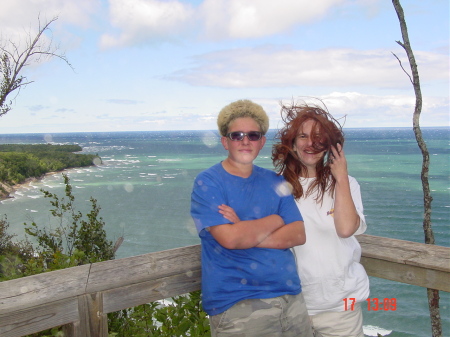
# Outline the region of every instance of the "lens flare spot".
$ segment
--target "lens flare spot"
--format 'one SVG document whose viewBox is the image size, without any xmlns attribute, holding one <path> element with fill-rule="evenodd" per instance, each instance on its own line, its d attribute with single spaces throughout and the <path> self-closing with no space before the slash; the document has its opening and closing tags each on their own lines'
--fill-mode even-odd
<svg viewBox="0 0 450 337">
<path fill-rule="evenodd" d="M 93 161 L 94 165 L 98 166 L 102 164 L 102 162 L 101 158 L 97 157 L 95 157 Z"/>
<path fill-rule="evenodd" d="M 53 138 L 51 134 L 48 134 L 44 135 L 44 140 L 48 143 L 49 143 L 53 142 Z"/>
<path fill-rule="evenodd" d="M 219 141 L 219 140 L 218 136 L 211 131 L 208 131 L 203 134 L 201 138 L 204 145 L 205 145 L 210 148 L 216 147 L 218 145 Z"/>
<path fill-rule="evenodd" d="M 256 205 L 253 209 L 254 212 L 256 216 L 257 216 L 261 214 L 261 208 L 257 206 Z"/>
<path fill-rule="evenodd" d="M 194 221 L 193 222 L 192 218 L 189 218 L 185 223 L 186 228 L 189 233 L 194 236 L 197 236 L 197 230 Z M 208 229 L 209 231 L 209 228 Z"/>
<path fill-rule="evenodd" d="M 291 184 L 285 181 L 281 182 L 276 188 L 276 193 L 281 197 L 287 196 L 291 194 L 292 194 L 293 189 Z"/>
<path fill-rule="evenodd" d="M 125 190 L 125 191 L 129 193 L 133 192 L 134 188 L 134 187 L 131 183 L 127 183 L 123 186 Z"/>
</svg>

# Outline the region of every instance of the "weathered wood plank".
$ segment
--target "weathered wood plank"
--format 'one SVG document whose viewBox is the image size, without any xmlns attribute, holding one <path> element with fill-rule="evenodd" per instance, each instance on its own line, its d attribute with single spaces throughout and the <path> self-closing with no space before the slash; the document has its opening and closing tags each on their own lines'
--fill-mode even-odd
<svg viewBox="0 0 450 337">
<path fill-rule="evenodd" d="M 86 291 L 88 293 L 98 292 L 130 285 L 160 278 L 196 270 L 200 268 L 200 252 L 201 250 L 199 245 L 179 248 L 116 260 L 106 261 L 93 264 L 91 269 Z"/>
<path fill-rule="evenodd" d="M 200 290 L 201 284 L 201 270 L 199 269 L 188 273 L 184 273 L 163 278 L 123 287 L 109 290 L 103 293 L 103 297 L 104 301 L 103 306 L 105 313 L 115 312 L 121 310 L 143 304 L 176 296 L 198 290 Z"/>
<path fill-rule="evenodd" d="M 76 296 L 71 298 L 39 305 L 38 307 L 33 307 L 16 311 L 6 312 L 0 315 L 0 336 L 5 337 L 13 337 L 22 336 L 41 331 L 51 328 L 67 324 L 78 320 L 79 315 Z"/>
<path fill-rule="evenodd" d="M 91 264 L 40 274 L 8 281 L 0 282 L 0 315 L 15 310 L 25 309 L 34 306 L 73 297 L 84 294 Z"/>
<path fill-rule="evenodd" d="M 362 257 L 361 262 L 365 268 L 368 275 L 376 277 L 390 280 L 413 285 L 435 289 L 442 291 L 450 292 L 450 285 L 449 274 L 441 271 L 428 269 L 420 267 L 404 264 L 400 264 L 382 260 Z"/>
<path fill-rule="evenodd" d="M 450 272 L 450 248 L 446 247 L 408 241 L 394 239 L 368 235 L 359 235 L 357 238 L 361 245 L 363 250 L 363 256 L 365 257 L 394 262 L 400 264 L 404 264 L 421 267 L 434 270 L 440 270 L 446 272 Z"/>
<path fill-rule="evenodd" d="M 374 236 L 368 235 L 360 235 L 356 237 L 362 246 L 362 257 L 361 262 L 367 271 L 368 275 L 414 285 L 443 291 L 450 292 L 450 248 L 439 246 Z"/>
</svg>

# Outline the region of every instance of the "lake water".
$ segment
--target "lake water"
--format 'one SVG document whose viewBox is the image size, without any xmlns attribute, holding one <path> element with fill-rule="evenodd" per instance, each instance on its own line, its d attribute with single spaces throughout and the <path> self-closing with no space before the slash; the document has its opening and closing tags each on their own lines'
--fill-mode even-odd
<svg viewBox="0 0 450 337">
<path fill-rule="evenodd" d="M 0 135 L 0 143 L 39 143 L 78 144 L 83 147 L 83 153 L 97 153 L 104 162 L 99 166 L 69 170 L 68 173 L 79 210 L 85 212 L 90 209 L 89 197 L 97 199 L 109 238 L 114 240 L 123 235 L 125 239 L 117 254 L 117 258 L 126 257 L 200 243 L 189 212 L 190 195 L 194 178 L 200 171 L 224 159 L 226 155 L 215 131 L 165 131 L 159 132 L 76 133 Z M 364 129 L 345 129 L 346 139 L 345 148 L 350 174 L 356 178 L 360 184 L 368 228 L 367 234 L 418 242 L 425 242 L 422 228 L 423 198 L 420 176 L 422 157 L 411 128 L 368 128 Z M 364 326 L 366 336 L 376 336 L 376 332 L 392 337 L 431 336 L 426 295 L 426 289 L 418 287 L 371 277 L 371 299 L 395 298 L 397 303 L 396 311 L 369 311 L 364 307 Z M 449 128 L 422 128 L 431 159 L 429 179 L 433 197 L 432 210 L 432 223 L 437 245 L 450 247 L 450 230 Z M 0 212 L 7 215 L 11 231 L 23 238 L 23 223 L 29 224 L 33 221 L 42 226 L 52 223 L 49 200 L 44 198 L 40 187 L 63 196 L 64 190 L 61 174 L 54 174 L 22 188 L 14 194 L 14 198 L 0 202 Z M 443 319 L 444 335 L 450 335 L 450 295 L 441 291 L 441 315 Z M 255 163 L 261 167 L 272 168 L 270 157 L 274 130 L 268 133 L 268 142 Z"/>
</svg>

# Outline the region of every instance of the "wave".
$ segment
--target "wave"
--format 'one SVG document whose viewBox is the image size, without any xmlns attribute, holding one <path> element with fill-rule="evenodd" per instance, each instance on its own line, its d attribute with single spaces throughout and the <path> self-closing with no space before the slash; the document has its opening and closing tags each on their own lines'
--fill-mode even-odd
<svg viewBox="0 0 450 337">
<path fill-rule="evenodd" d="M 382 336 L 387 336 L 391 334 L 392 332 L 392 330 L 387 330 L 383 328 L 375 326 L 369 325 L 365 325 L 367 326 L 363 326 L 363 331 L 365 336 L 371 336 L 377 337 L 378 335 L 378 334 Z"/>
</svg>

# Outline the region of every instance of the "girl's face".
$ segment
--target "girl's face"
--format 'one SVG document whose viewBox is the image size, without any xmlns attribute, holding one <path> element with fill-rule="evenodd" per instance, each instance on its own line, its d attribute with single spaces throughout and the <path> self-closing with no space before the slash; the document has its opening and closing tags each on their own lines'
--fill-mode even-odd
<svg viewBox="0 0 450 337">
<path fill-rule="evenodd" d="M 317 149 L 312 145 L 320 139 L 320 136 L 314 128 L 315 124 L 315 121 L 311 119 L 307 119 L 299 128 L 297 136 L 295 140 L 293 148 L 296 152 L 301 163 L 307 167 L 308 173 L 308 177 L 316 177 L 316 167 L 318 163 L 322 160 L 325 154 L 326 150 L 317 153 Z"/>
</svg>

